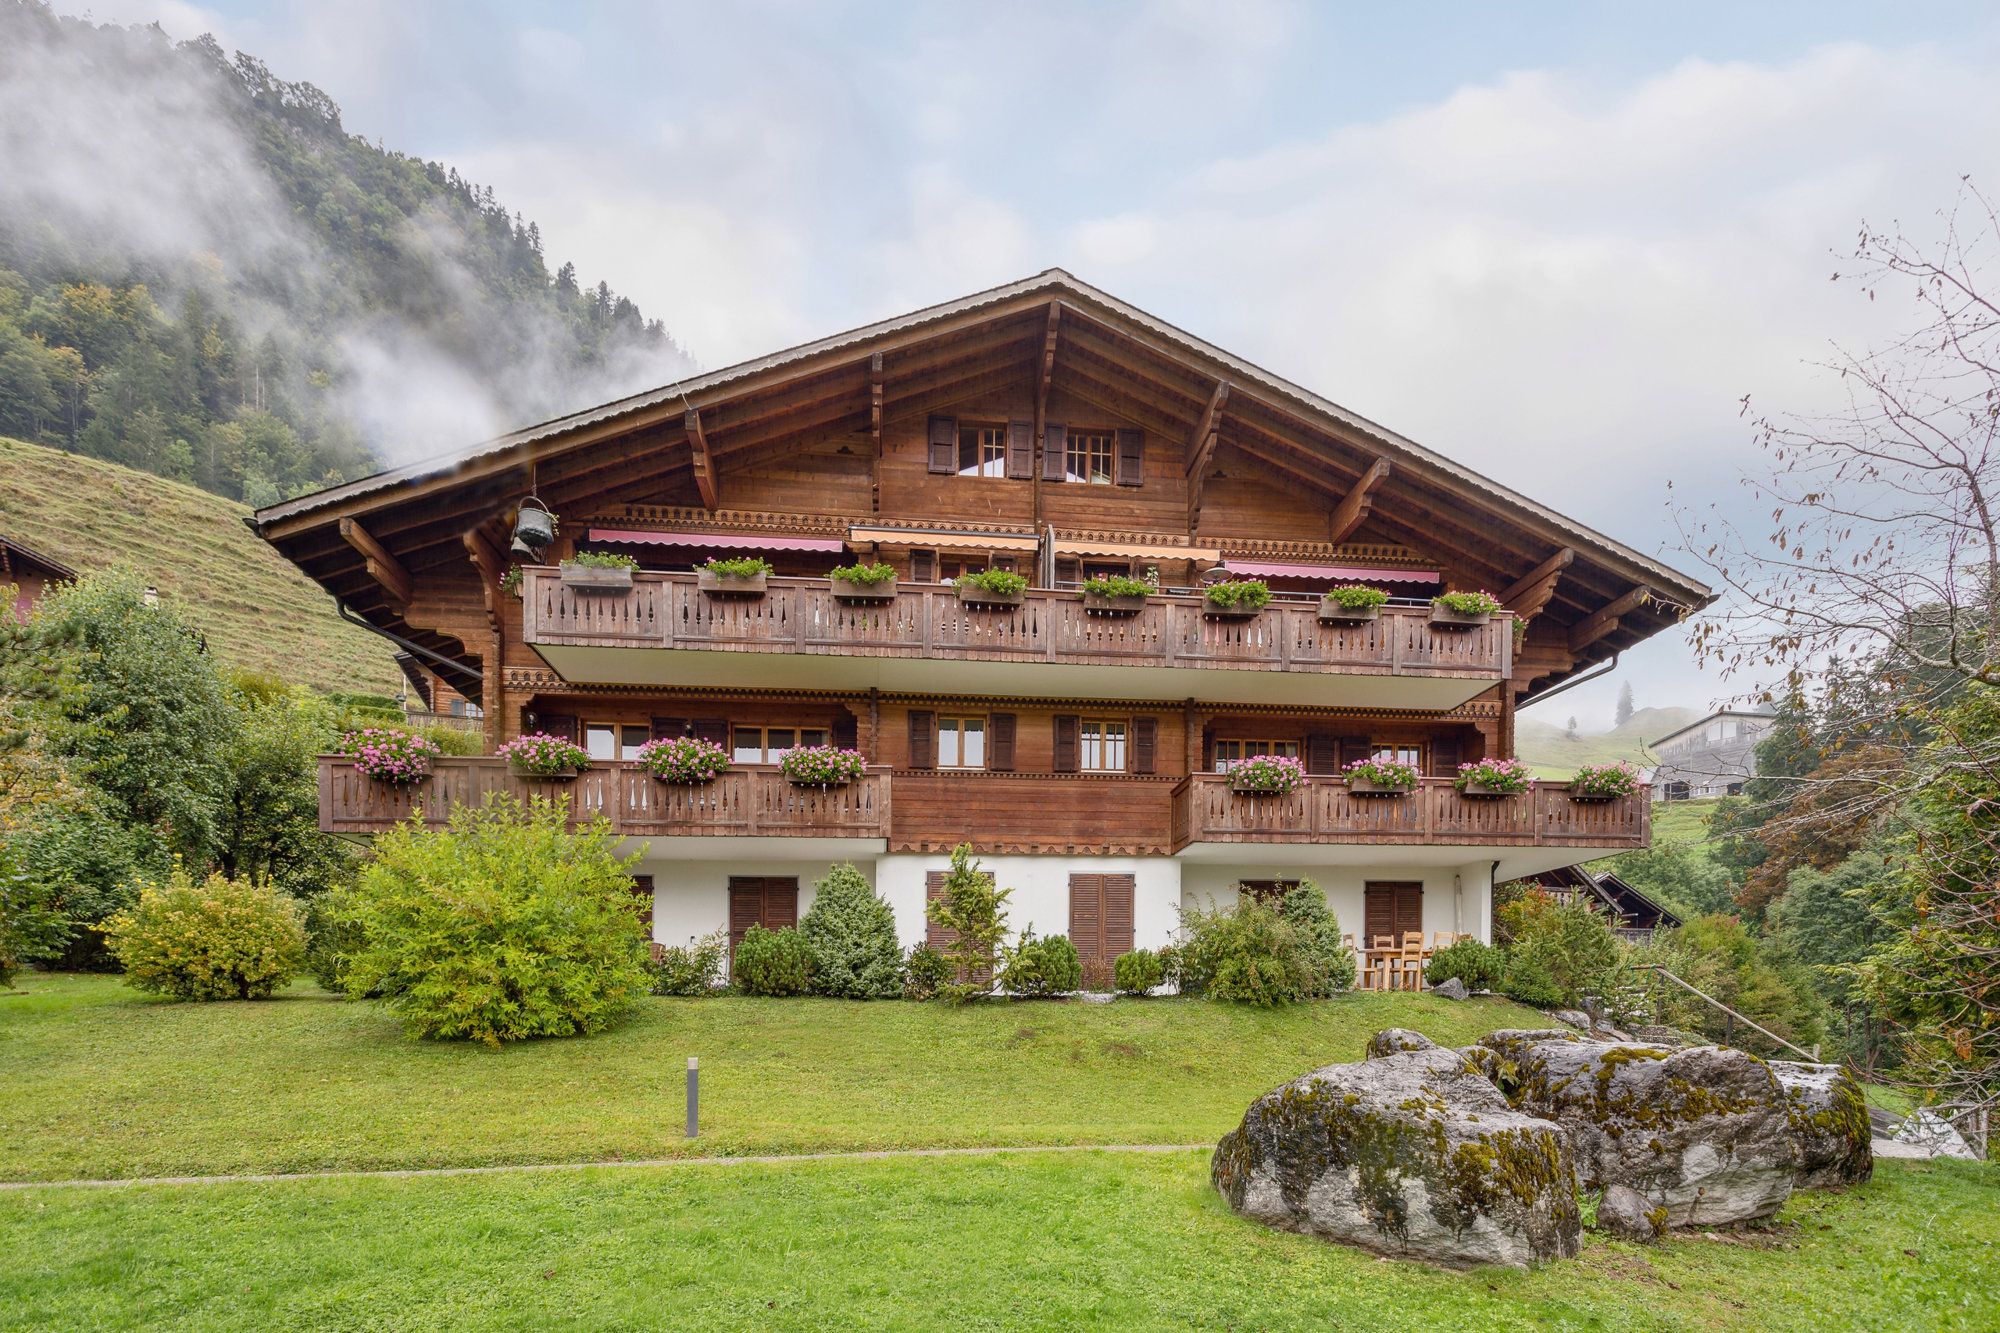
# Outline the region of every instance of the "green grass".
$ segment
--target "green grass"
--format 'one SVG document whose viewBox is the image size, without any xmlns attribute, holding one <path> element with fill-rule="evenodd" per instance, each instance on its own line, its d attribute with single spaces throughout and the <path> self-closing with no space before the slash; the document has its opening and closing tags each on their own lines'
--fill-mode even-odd
<svg viewBox="0 0 2000 1333">
<path fill-rule="evenodd" d="M 1674 802 L 1656 803 L 1653 807 L 1653 846 L 1658 848 L 1670 845 L 1699 846 L 1708 842 L 1710 837 L 1709 820 L 1721 801 L 1717 798 Z"/>
<path fill-rule="evenodd" d="M 199 489 L 106 462 L 0 436 L 0 531 L 83 572 L 129 567 L 184 609 L 222 660 L 235 667 L 269 673 L 325 690 L 396 694 L 399 675 L 386 642 L 339 619 L 331 598 L 244 526 L 248 508 Z"/>
<path fill-rule="evenodd" d="M 1529 1271 L 1439 1271 L 1257 1226 L 1232 1215 L 1208 1185 L 1206 1152 L 1149 1157 L 1100 1154 L 671 1168 L 550 1175 L 26 1191 L 0 1196 L 0 1320 L 19 1327 L 132 1329 L 739 1328 L 1233 1328 L 1559 1330 L 1992 1330 L 2000 1301 L 2000 1171 L 1962 1163 L 1884 1164 L 1875 1182 L 1843 1195 L 1799 1195 L 1768 1229 L 1676 1238 L 1648 1249 L 1589 1236 L 1582 1258 Z"/>
<path fill-rule="evenodd" d="M 812 1000 L 645 1000 L 621 1026 L 593 1038 L 520 1044 L 503 1050 L 412 1041 L 382 1008 L 299 987 L 272 1001 L 182 1005 L 139 997 L 113 977 L 28 975 L 0 1003 L 0 1179 L 49 1179 L 445 1165 L 950 1145 L 1210 1142 L 1235 1125 L 1249 1099 L 1312 1067 L 1357 1058 L 1376 1029 L 1406 1025 L 1458 1045 L 1500 1026 L 1540 1025 L 1540 1016 L 1500 1000 L 1453 1002 L 1428 996 L 1354 995 L 1270 1013 L 1183 1000 L 945 1006 Z M 701 1057 L 704 1136 L 692 1150 L 680 1134 L 686 1057 Z"/>
<path fill-rule="evenodd" d="M 1520 717 L 1516 730 L 1516 754 L 1543 778 L 1567 779 L 1579 765 L 1612 763 L 1622 760 L 1643 768 L 1655 763 L 1646 744 L 1700 717 L 1698 710 L 1682 707 L 1640 708 L 1626 724 L 1608 732 L 1578 735 L 1573 741 L 1566 734 L 1562 704 L 1553 701 L 1546 707 Z"/>
</svg>

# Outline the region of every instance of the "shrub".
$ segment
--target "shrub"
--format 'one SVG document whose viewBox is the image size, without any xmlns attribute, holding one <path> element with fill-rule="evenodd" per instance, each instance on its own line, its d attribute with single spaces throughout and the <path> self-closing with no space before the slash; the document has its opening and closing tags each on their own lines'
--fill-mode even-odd
<svg viewBox="0 0 2000 1333">
<path fill-rule="evenodd" d="M 1269 1007 L 1291 1003 L 1309 994 L 1315 981 L 1301 951 L 1296 931 L 1273 910 L 1245 896 L 1232 907 L 1218 910 L 1182 909 L 1182 939 L 1179 945 L 1180 979 L 1184 991 L 1214 999 Z"/>
<path fill-rule="evenodd" d="M 1621 761 L 1613 764 L 1579 766 L 1571 780 L 1568 788 L 1573 795 L 1607 797 L 1622 797 L 1634 793 L 1638 786 L 1637 770 L 1630 764 Z"/>
<path fill-rule="evenodd" d="M 1492 614 L 1502 609 L 1499 600 L 1486 592 L 1461 592 L 1446 592 L 1432 599 L 1434 603 L 1460 615 Z"/>
<path fill-rule="evenodd" d="M 1363 585 L 1344 585 L 1329 589 L 1324 598 L 1345 608 L 1354 609 L 1383 606 L 1389 599 L 1389 593 L 1380 589 Z"/>
<path fill-rule="evenodd" d="M 1527 968 L 1530 977 L 1546 976 L 1557 998 L 1550 1002 L 1574 1006 L 1586 992 L 1606 996 L 1623 981 L 1621 945 L 1602 918 L 1583 904 L 1562 904 L 1546 893 L 1532 890 L 1503 905 L 1495 915 L 1501 929 L 1511 941 L 1508 984 L 1512 985 L 1516 964 Z"/>
<path fill-rule="evenodd" d="M 713 994 L 721 982 L 728 941 L 727 932 L 719 930 L 692 942 L 687 946 L 671 946 L 660 949 L 649 965 L 651 976 L 651 993 L 658 996 L 703 997 Z"/>
<path fill-rule="evenodd" d="M 1308 784 L 1308 780 L 1304 766 L 1298 759 L 1287 756 L 1262 755 L 1230 762 L 1223 767 L 1223 771 L 1230 779 L 1232 787 L 1273 794 L 1287 794 Z"/>
<path fill-rule="evenodd" d="M 1460 980 L 1469 991 L 1493 991 L 1501 985 L 1507 960 L 1504 951 L 1472 938 L 1463 938 L 1435 952 L 1425 971 L 1425 980 L 1434 987 L 1454 978 Z"/>
<path fill-rule="evenodd" d="M 827 745 L 798 747 L 784 753 L 779 762 L 780 770 L 787 779 L 798 785 L 828 787 L 846 785 L 862 777 L 866 769 L 866 758 L 860 751 Z"/>
<path fill-rule="evenodd" d="M 812 954 L 814 992 L 832 997 L 854 999 L 893 998 L 902 991 L 902 955 L 891 907 L 875 893 L 865 877 L 851 864 L 841 864 L 817 881 L 815 901 L 799 926 Z"/>
<path fill-rule="evenodd" d="M 636 570 L 640 567 L 640 563 L 636 557 L 625 554 L 591 551 L 578 551 L 569 557 L 564 563 L 591 568 L 620 568 Z"/>
<path fill-rule="evenodd" d="M 926 943 L 920 943 L 912 948 L 904 963 L 903 998 L 914 1000 L 929 1000 L 937 997 L 953 975 L 952 964 L 944 955 Z"/>
<path fill-rule="evenodd" d="M 1209 585 L 1204 591 L 1206 601 L 1219 607 L 1260 610 L 1269 604 L 1272 594 L 1267 583 L 1261 580 L 1232 580 Z"/>
<path fill-rule="evenodd" d="M 1342 943 L 1339 922 L 1328 906 L 1323 891 L 1311 880 L 1304 880 L 1287 892 L 1279 904 L 1278 913 L 1282 921 L 1289 924 L 1296 935 L 1301 958 L 1309 975 L 1307 994 L 1317 997 L 1331 996 L 1353 988 L 1357 970 L 1357 961 L 1353 950 Z"/>
<path fill-rule="evenodd" d="M 960 575 L 952 584 L 956 587 L 967 587 L 1004 596 L 1011 596 L 1025 591 L 1029 581 L 1022 575 L 1006 570 L 990 569 L 983 571 L 974 571 Z"/>
<path fill-rule="evenodd" d="M 1115 575 L 1096 577 L 1083 581 L 1080 586 L 1080 595 L 1116 598 L 1131 597 L 1149 597 L 1155 590 L 1153 585 L 1144 580 Z"/>
<path fill-rule="evenodd" d="M 1356 779 L 1401 791 L 1413 790 L 1420 782 L 1421 771 L 1416 764 L 1385 758 L 1369 758 L 1353 761 L 1344 768 L 1344 778 L 1350 782 Z"/>
<path fill-rule="evenodd" d="M 765 558 L 753 556 L 726 558 L 712 558 L 704 565 L 708 573 L 720 576 L 753 577 L 757 575 L 769 575 L 775 572 L 775 567 Z"/>
<path fill-rule="evenodd" d="M 803 934 L 793 926 L 771 930 L 753 924 L 736 945 L 731 978 L 738 992 L 752 996 L 783 997 L 805 995 L 812 989 L 812 952 Z"/>
<path fill-rule="evenodd" d="M 264 998 L 293 977 L 304 961 L 307 939 L 299 905 L 266 883 L 215 875 L 197 884 L 178 863 L 164 883 L 142 884 L 137 904 L 106 919 L 101 926 L 112 954 L 124 966 L 128 983 L 140 990 L 191 1000 Z"/>
<path fill-rule="evenodd" d="M 528 776 L 545 778 L 589 768 L 589 752 L 567 739 L 539 732 L 523 735 L 496 748 L 496 755 L 507 759 L 515 772 Z"/>
<path fill-rule="evenodd" d="M 872 587 L 894 580 L 897 572 L 891 564 L 878 563 L 858 563 L 829 570 L 828 575 L 829 579 L 862 586 Z"/>
<path fill-rule="evenodd" d="M 415 1037 L 476 1040 L 495 1045 L 508 1040 L 593 1032 L 609 1024 L 648 983 L 644 930 L 630 908 L 632 857 L 618 858 L 609 824 L 601 818 L 574 830 L 567 825 L 567 801 L 538 799 L 526 804 L 495 794 L 483 805 L 457 807 L 444 830 L 429 830 L 415 818 L 377 837 L 374 859 L 342 898 L 343 910 L 358 926 L 363 940 L 350 956 L 343 984 L 351 996 L 377 991 Z"/>
<path fill-rule="evenodd" d="M 939 895 L 926 904 L 928 920 L 954 933 L 951 942 L 941 951 L 951 967 L 951 979 L 939 987 L 939 993 L 952 1003 L 964 1003 L 989 989 L 983 978 L 991 974 L 996 950 L 1006 933 L 1004 906 L 1013 891 L 997 887 L 993 875 L 981 870 L 968 843 L 955 848 Z"/>
<path fill-rule="evenodd" d="M 1159 954 L 1146 949 L 1136 949 L 1118 956 L 1114 963 L 1114 986 L 1119 993 L 1138 996 L 1146 995 L 1166 980 L 1166 969 Z"/>
<path fill-rule="evenodd" d="M 307 941 L 304 963 L 305 969 L 325 990 L 343 992 L 351 955 L 359 948 L 363 938 L 359 925 L 342 911 L 340 891 L 315 897 L 306 907 L 304 919 Z"/>
<path fill-rule="evenodd" d="M 1534 1008 L 1547 1009 L 1564 1005 L 1566 996 L 1543 963 L 1531 955 L 1510 951 L 1506 960 L 1506 967 L 1500 990 L 1506 997 Z"/>
<path fill-rule="evenodd" d="M 635 750 L 635 760 L 656 778 L 673 784 L 696 785 L 712 781 L 728 770 L 731 762 L 730 752 L 719 744 L 692 736 L 650 739 Z"/>
<path fill-rule="evenodd" d="M 1460 765 L 1454 784 L 1461 793 L 1474 783 L 1510 796 L 1527 791 L 1533 779 L 1532 771 L 1522 761 L 1511 759 L 1487 759 Z"/>
<path fill-rule="evenodd" d="M 434 741 L 401 729 L 369 727 L 347 733 L 341 740 L 337 752 L 354 758 L 357 771 L 370 778 L 393 785 L 414 785 L 429 776 L 433 759 L 442 754 L 442 748 Z"/>
<path fill-rule="evenodd" d="M 1037 939 L 1029 926 L 1014 947 L 1004 950 L 998 982 L 1009 994 L 1021 997 L 1043 997 L 1075 991 L 1081 987 L 1081 967 L 1077 950 L 1065 936 L 1058 935 Z"/>
</svg>

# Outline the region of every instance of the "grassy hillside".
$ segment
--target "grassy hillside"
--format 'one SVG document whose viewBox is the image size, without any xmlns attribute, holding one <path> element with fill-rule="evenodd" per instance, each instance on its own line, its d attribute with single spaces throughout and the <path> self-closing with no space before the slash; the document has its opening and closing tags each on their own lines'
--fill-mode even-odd
<svg viewBox="0 0 2000 1333">
<path fill-rule="evenodd" d="M 1579 764 L 1627 761 L 1644 768 L 1652 765 L 1645 744 L 1699 718 L 1700 710 L 1684 707 L 1656 707 L 1637 710 L 1625 724 L 1605 733 L 1581 734 L 1573 741 L 1565 737 L 1560 704 L 1551 703 L 1546 714 L 1540 709 L 1517 720 L 1516 747 L 1518 755 L 1543 777 L 1567 777 Z"/>
<path fill-rule="evenodd" d="M 0 532 L 85 572 L 130 567 L 180 605 L 205 634 L 217 658 L 234 667 L 267 672 L 317 688 L 395 694 L 399 675 L 386 642 L 338 619 L 332 599 L 245 527 L 246 507 L 189 486 L 114 464 L 0 437 Z"/>
</svg>

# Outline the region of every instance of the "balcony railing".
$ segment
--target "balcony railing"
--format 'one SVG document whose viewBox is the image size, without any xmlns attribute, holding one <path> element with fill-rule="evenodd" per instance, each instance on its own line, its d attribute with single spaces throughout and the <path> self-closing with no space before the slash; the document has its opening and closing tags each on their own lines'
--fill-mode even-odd
<svg viewBox="0 0 2000 1333">
<path fill-rule="evenodd" d="M 430 778 L 413 788 L 394 787 L 358 774 L 351 759 L 322 755 L 319 768 L 321 827 L 326 832 L 363 834 L 380 832 L 420 812 L 426 825 L 441 826 L 456 806 L 480 804 L 489 793 L 567 799 L 573 823 L 604 815 L 618 836 L 741 836 L 887 838 L 890 822 L 890 775 L 886 769 L 871 770 L 853 784 L 827 789 L 794 786 L 773 766 L 737 767 L 708 785 L 688 786 L 665 784 L 629 762 L 600 763 L 569 781 L 532 780 L 515 775 L 504 758 L 448 757 L 435 760 Z"/>
<path fill-rule="evenodd" d="M 1467 798 L 1447 778 L 1424 778 L 1417 789 L 1403 796 L 1354 796 L 1338 781 L 1320 780 L 1286 795 L 1243 794 L 1232 791 L 1225 775 L 1199 774 L 1183 779 L 1173 792 L 1173 847 L 1205 842 L 1597 847 L 1615 850 L 1643 848 L 1649 841 L 1650 803 L 1646 789 L 1608 802 L 1581 802 L 1570 799 L 1566 783 L 1538 783 L 1518 797 Z"/>
<path fill-rule="evenodd" d="M 723 651 L 1370 675 L 1499 679 L 1511 672 L 1513 618 L 1505 612 L 1484 625 L 1442 629 L 1431 626 L 1426 608 L 1384 607 L 1378 620 L 1356 624 L 1321 624 L 1314 604 L 1275 602 L 1249 620 L 1210 618 L 1199 596 L 1156 594 L 1134 615 L 1089 613 L 1073 591 L 1031 590 L 1017 609 L 983 609 L 962 605 L 951 588 L 935 584 L 901 585 L 888 603 L 862 604 L 839 602 L 824 579 L 771 577 L 763 597 L 720 597 L 700 592 L 694 574 L 638 572 L 629 593 L 578 592 L 564 586 L 554 568 L 524 570 L 524 635 L 539 647 L 691 649 Z"/>
</svg>

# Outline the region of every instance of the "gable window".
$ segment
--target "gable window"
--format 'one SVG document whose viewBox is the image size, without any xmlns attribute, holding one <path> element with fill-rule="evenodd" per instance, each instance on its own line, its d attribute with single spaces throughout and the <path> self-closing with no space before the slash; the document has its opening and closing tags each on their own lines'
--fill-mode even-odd
<svg viewBox="0 0 2000 1333">
<path fill-rule="evenodd" d="M 732 735 L 732 761 L 739 763 L 776 763 L 787 752 L 794 748 L 827 745 L 829 736 L 825 729 L 809 728 L 736 726 Z"/>
<path fill-rule="evenodd" d="M 604 761 L 633 758 L 638 748 L 651 738 L 650 726 L 641 725 L 593 722 L 584 727 L 586 749 L 591 760 Z"/>
<path fill-rule="evenodd" d="M 1245 739 L 1216 739 L 1214 743 L 1214 761 L 1219 766 L 1250 758 L 1268 756 L 1299 758 L 1301 744 L 1295 740 Z"/>
<path fill-rule="evenodd" d="M 1005 477 L 1006 426 L 997 424 L 960 424 L 957 437 L 957 474 L 963 476 Z"/>
<path fill-rule="evenodd" d="M 1079 768 L 1083 771 L 1122 772 L 1126 770 L 1127 722 L 1121 719 L 1082 718 L 1080 724 Z"/>
<path fill-rule="evenodd" d="M 936 765 L 940 768 L 983 769 L 986 765 L 986 719 L 982 717 L 964 717 L 938 716 L 937 721 L 937 738 Z"/>
<path fill-rule="evenodd" d="M 1065 464 L 1066 480 L 1096 484 L 1112 484 L 1114 480 L 1114 459 L 1113 434 L 1108 431 L 1088 431 L 1070 430 L 1066 439 Z"/>
</svg>

